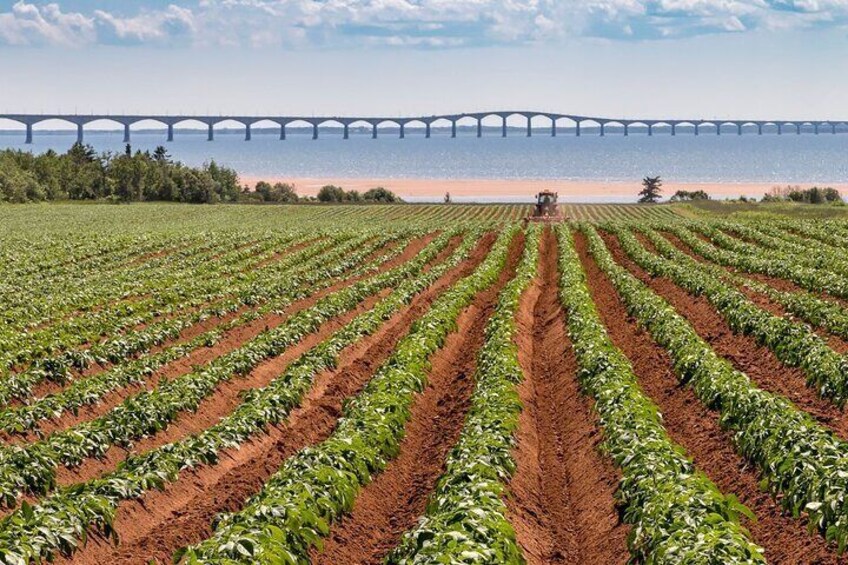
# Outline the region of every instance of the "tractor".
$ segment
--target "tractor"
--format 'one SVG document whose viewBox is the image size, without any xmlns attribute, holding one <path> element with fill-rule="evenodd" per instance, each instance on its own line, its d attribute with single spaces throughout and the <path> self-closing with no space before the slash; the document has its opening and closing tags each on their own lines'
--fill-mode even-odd
<svg viewBox="0 0 848 565">
<path fill-rule="evenodd" d="M 527 217 L 525 221 L 542 222 L 547 222 L 562 221 L 564 218 L 559 211 L 557 204 L 558 193 L 550 191 L 542 191 L 535 196 L 537 200 L 532 215 Z"/>
</svg>

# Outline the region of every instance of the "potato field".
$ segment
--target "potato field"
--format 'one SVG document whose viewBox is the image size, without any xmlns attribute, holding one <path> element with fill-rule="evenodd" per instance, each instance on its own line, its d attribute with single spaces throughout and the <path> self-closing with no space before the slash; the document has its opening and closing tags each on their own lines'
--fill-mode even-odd
<svg viewBox="0 0 848 565">
<path fill-rule="evenodd" d="M 674 564 L 841 563 L 848 540 L 848 222 L 781 217 L 687 218 L 666 205 L 561 205 L 569 220 L 561 223 L 524 223 L 530 208 L 522 205 L 226 206 L 56 204 L 0 207 L 0 563 L 181 564 Z"/>
</svg>

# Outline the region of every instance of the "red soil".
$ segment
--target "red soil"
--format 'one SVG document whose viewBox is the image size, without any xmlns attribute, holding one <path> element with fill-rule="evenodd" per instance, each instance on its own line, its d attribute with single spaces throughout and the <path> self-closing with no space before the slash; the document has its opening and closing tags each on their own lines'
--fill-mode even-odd
<svg viewBox="0 0 848 565">
<path fill-rule="evenodd" d="M 736 369 L 747 374 L 758 387 L 789 399 L 799 408 L 807 412 L 823 425 L 830 428 L 843 439 L 848 439 L 848 416 L 832 403 L 818 396 L 815 391 L 807 387 L 803 369 L 787 367 L 780 362 L 771 350 L 758 344 L 753 338 L 735 333 L 704 296 L 694 297 L 667 278 L 654 278 L 628 259 L 615 237 L 602 235 L 616 260 L 670 303 L 678 313 L 685 317 L 701 337 L 710 344 L 717 354 L 727 359 Z"/>
<path fill-rule="evenodd" d="M 162 563 L 170 563 L 173 552 L 183 546 L 198 542 L 211 534 L 212 519 L 221 512 L 238 510 L 289 457 L 304 447 L 318 443 L 330 435 L 341 412 L 343 401 L 361 390 L 379 365 L 387 359 L 400 339 L 444 290 L 469 273 L 483 260 L 495 238 L 490 234 L 483 238 L 471 257 L 447 273 L 393 317 L 376 333 L 363 339 L 343 351 L 336 369 L 319 374 L 300 408 L 293 411 L 286 423 L 268 429 L 266 434 L 249 441 L 239 449 L 222 453 L 219 464 L 184 471 L 176 482 L 170 484 L 162 491 L 149 491 L 141 499 L 122 502 L 117 511 L 116 526 L 121 536 L 121 544 L 116 548 L 107 540 L 92 535 L 87 546 L 74 557 L 73 563 L 142 563 L 152 559 Z"/>
<path fill-rule="evenodd" d="M 704 407 L 689 387 L 681 387 L 674 374 L 671 360 L 667 352 L 652 340 L 649 333 L 640 328 L 628 314 L 612 283 L 597 266 L 588 252 L 585 237 L 577 233 L 576 244 L 589 281 L 592 295 L 612 340 L 630 359 L 641 386 L 658 406 L 663 416 L 663 422 L 672 440 L 683 446 L 698 468 L 709 476 L 722 492 L 735 494 L 756 516 L 757 520 L 746 524 L 755 542 L 764 547 L 768 561 L 774 563 L 838 563 L 834 548 L 829 548 L 822 537 L 808 534 L 805 522 L 783 514 L 778 504 L 758 487 L 759 475 L 734 449 L 731 434 L 718 425 L 719 414 Z M 632 269 L 633 265 L 622 259 L 618 243 L 608 236 L 607 241 L 615 250 L 616 261 Z"/>
<path fill-rule="evenodd" d="M 540 274 L 522 298 L 518 315 L 519 333 L 516 339 L 525 379 L 518 389 L 523 406 L 514 454 L 518 468 L 510 483 L 510 493 L 506 500 L 510 519 L 529 565 L 560 563 L 610 564 L 627 562 L 628 554 L 626 539 L 629 526 L 620 523 L 614 497 L 620 475 L 611 462 L 598 451 L 602 436 L 592 409 L 592 401 L 580 392 L 576 377 L 577 365 L 565 325 L 565 316 L 558 299 L 557 241 L 552 231 L 546 230 L 541 246 Z"/>
<path fill-rule="evenodd" d="M 351 513 L 333 526 L 322 551 L 312 550 L 311 561 L 317 564 L 380 564 L 390 550 L 398 544 L 404 531 L 413 527 L 424 512 L 428 498 L 444 468 L 444 464 L 449 451 L 459 438 L 473 391 L 477 354 L 485 339 L 485 326 L 494 309 L 499 292 L 513 276 L 522 251 L 524 238 L 522 233 L 512 243 L 508 263 L 495 285 L 479 294 L 458 319 L 457 330 L 450 335 L 441 349 L 433 356 L 426 389 L 415 398 L 398 457 L 391 461 L 383 472 L 359 492 Z"/>
</svg>

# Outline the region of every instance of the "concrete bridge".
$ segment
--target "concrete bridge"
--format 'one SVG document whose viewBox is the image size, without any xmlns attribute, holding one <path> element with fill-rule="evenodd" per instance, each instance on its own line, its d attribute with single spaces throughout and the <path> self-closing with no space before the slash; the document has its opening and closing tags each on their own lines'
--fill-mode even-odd
<svg viewBox="0 0 848 565">
<path fill-rule="evenodd" d="M 343 139 L 348 139 L 351 126 L 371 128 L 371 137 L 377 139 L 379 126 L 390 123 L 398 128 L 400 138 L 404 138 L 410 125 L 416 125 L 424 130 L 424 137 L 430 138 L 432 126 L 450 126 L 452 137 L 456 137 L 458 124 L 476 124 L 477 137 L 483 137 L 483 120 L 500 119 L 502 137 L 507 137 L 507 120 L 515 116 L 526 120 L 526 137 L 534 134 L 533 120 L 543 120 L 544 124 L 535 129 L 555 137 L 562 124 L 572 127 L 576 136 L 580 136 L 584 128 L 593 127 L 603 137 L 611 126 L 626 137 L 634 126 L 652 136 L 659 127 L 674 136 L 682 126 L 696 135 L 703 133 L 735 133 L 741 136 L 744 128 L 763 134 L 763 128 L 769 126 L 780 135 L 786 131 L 801 135 L 803 129 L 817 134 L 824 132 L 835 134 L 838 128 L 848 129 L 848 121 L 820 120 L 726 120 L 694 119 L 625 119 L 529 111 L 496 111 L 471 113 L 402 117 L 285 116 L 201 115 L 127 115 L 105 114 L 100 115 L 60 114 L 0 114 L 0 120 L 8 120 L 20 123 L 25 127 L 26 143 L 32 143 L 34 126 L 45 121 L 59 120 L 76 126 L 78 142 L 83 142 L 85 125 L 95 122 L 108 121 L 123 127 L 125 143 L 131 142 L 131 125 L 145 121 L 155 121 L 167 128 L 167 141 L 173 141 L 175 125 L 192 123 L 206 126 L 208 140 L 213 141 L 216 125 L 226 121 L 236 122 L 244 126 L 246 140 L 251 140 L 251 128 L 259 123 L 274 124 L 279 128 L 281 141 L 286 139 L 287 126 L 294 124 L 312 126 L 312 139 L 318 139 L 320 127 L 328 125 L 343 128 Z"/>
</svg>

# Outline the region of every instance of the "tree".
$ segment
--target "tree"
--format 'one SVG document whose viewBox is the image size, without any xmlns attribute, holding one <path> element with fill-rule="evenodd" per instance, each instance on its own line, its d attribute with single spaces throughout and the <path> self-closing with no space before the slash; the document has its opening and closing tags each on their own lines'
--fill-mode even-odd
<svg viewBox="0 0 848 565">
<path fill-rule="evenodd" d="M 639 197 L 638 203 L 655 203 L 660 199 L 662 183 L 661 179 L 658 175 L 657 177 L 647 177 L 643 179 L 642 183 L 643 189 L 638 193 Z"/>
<path fill-rule="evenodd" d="M 709 195 L 705 191 L 701 190 L 694 191 L 678 190 L 670 199 L 671 202 L 685 201 L 700 200 L 710 200 Z"/>
<path fill-rule="evenodd" d="M 319 191 L 317 197 L 320 202 L 336 202 L 336 203 L 345 201 L 346 197 L 345 191 L 340 187 L 332 185 L 324 185 Z"/>
<path fill-rule="evenodd" d="M 171 163 L 171 158 L 164 146 L 160 145 L 155 148 L 153 155 L 154 160 L 159 163 Z"/>
<path fill-rule="evenodd" d="M 367 191 L 362 195 L 362 199 L 367 202 L 394 203 L 404 202 L 403 200 L 391 191 L 382 187 L 377 187 Z"/>
</svg>

